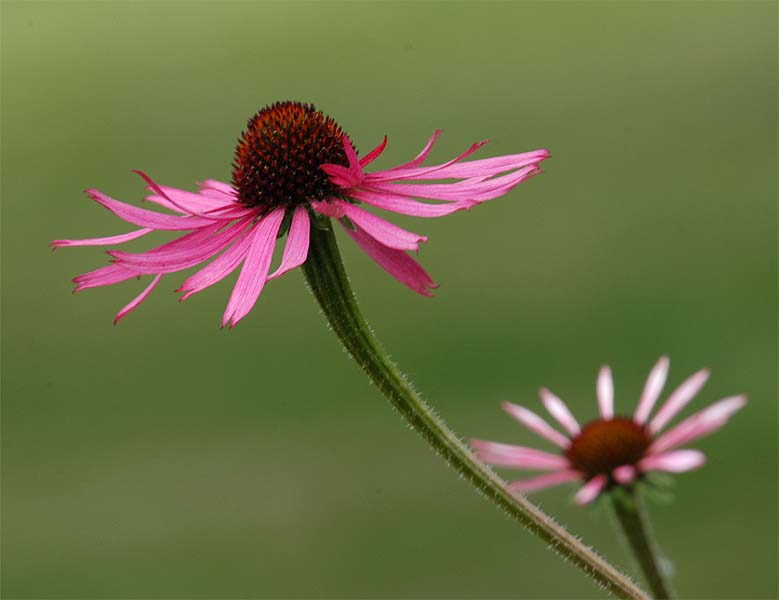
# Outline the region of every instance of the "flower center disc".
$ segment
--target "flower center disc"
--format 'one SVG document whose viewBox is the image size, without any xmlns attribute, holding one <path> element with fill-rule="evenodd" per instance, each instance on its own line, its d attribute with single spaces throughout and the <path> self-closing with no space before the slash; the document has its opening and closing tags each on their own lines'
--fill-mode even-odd
<svg viewBox="0 0 779 600">
<path fill-rule="evenodd" d="M 610 475 L 614 468 L 625 464 L 634 465 L 642 456 L 652 441 L 645 428 L 626 418 L 616 417 L 610 420 L 597 420 L 586 425 L 578 436 L 573 439 L 565 454 L 575 469 L 585 473 L 588 478 L 600 474 Z"/>
<path fill-rule="evenodd" d="M 237 145 L 233 167 L 233 183 L 238 192 L 239 200 L 243 205 L 272 208 L 281 207 L 293 207 L 306 202 L 324 200 L 338 190 L 330 181 L 328 175 L 319 167 L 323 164 L 331 163 L 349 166 L 343 146 L 344 132 L 333 119 L 316 110 L 313 105 L 287 101 L 276 103 L 262 109 L 248 121 L 247 127 Z"/>
</svg>

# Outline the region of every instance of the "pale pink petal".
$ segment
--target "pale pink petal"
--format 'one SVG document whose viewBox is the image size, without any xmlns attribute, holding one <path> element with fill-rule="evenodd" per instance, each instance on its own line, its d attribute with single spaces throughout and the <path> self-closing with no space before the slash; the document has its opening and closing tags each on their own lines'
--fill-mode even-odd
<svg viewBox="0 0 779 600">
<path fill-rule="evenodd" d="M 250 233 L 251 243 L 240 274 L 235 285 L 223 317 L 222 326 L 229 325 L 231 329 L 249 312 L 256 302 L 266 282 L 279 229 L 284 216 L 284 209 L 279 208 L 266 215 Z"/>
<path fill-rule="evenodd" d="M 115 264 L 111 264 L 78 276 L 72 280 L 76 285 L 74 292 L 76 292 L 91 288 L 111 285 L 140 276 L 137 272 L 127 270 Z"/>
<path fill-rule="evenodd" d="M 404 252 L 383 245 L 357 226 L 354 230 L 344 226 L 346 232 L 379 266 L 399 281 L 417 293 L 427 296 L 433 296 L 429 289 L 434 289 L 437 285 L 420 265 Z"/>
<path fill-rule="evenodd" d="M 113 199 L 94 189 L 90 189 L 85 192 L 94 200 L 122 219 L 135 225 L 160 230 L 190 230 L 213 224 L 215 220 L 198 217 L 169 215 L 138 208 Z"/>
<path fill-rule="evenodd" d="M 372 162 L 381 155 L 386 147 L 387 143 L 387 137 L 385 134 L 383 141 L 379 145 L 364 156 L 359 160 L 360 166 L 362 169 Z"/>
<path fill-rule="evenodd" d="M 114 326 L 116 324 L 141 304 L 150 294 L 157 285 L 163 276 L 161 274 L 156 276 L 147 288 L 146 288 L 135 298 L 118 312 L 114 320 Z"/>
<path fill-rule="evenodd" d="M 582 477 L 581 473 L 573 470 L 562 470 L 548 473 L 536 477 L 524 480 L 516 481 L 509 483 L 507 487 L 513 492 L 522 493 L 528 493 L 578 479 Z"/>
<path fill-rule="evenodd" d="M 676 450 L 670 452 L 648 456 L 640 460 L 637 466 L 643 471 L 647 471 L 656 470 L 677 473 L 691 470 L 701 467 L 705 462 L 705 456 L 702 452 L 695 450 Z"/>
<path fill-rule="evenodd" d="M 747 400 L 745 396 L 738 395 L 721 400 L 684 420 L 657 439 L 650 447 L 650 453 L 660 453 L 677 447 L 714 432 L 724 426 L 732 416 L 746 404 Z"/>
<path fill-rule="evenodd" d="M 654 434 L 661 430 L 676 414 L 686 406 L 699 391 L 707 380 L 710 374 L 708 370 L 704 369 L 692 375 L 674 390 L 655 416 L 650 422 L 649 427 L 649 431 Z"/>
<path fill-rule="evenodd" d="M 251 242 L 251 236 L 247 235 L 247 226 L 252 226 L 252 219 L 247 219 L 239 224 L 243 229 L 241 236 L 226 251 L 204 267 L 186 279 L 176 292 L 187 292 L 179 299 L 182 301 L 225 278 L 235 270 L 245 258 Z"/>
<path fill-rule="evenodd" d="M 428 238 L 405 230 L 353 204 L 338 200 L 344 212 L 345 216 L 369 235 L 385 246 L 399 250 L 408 250 L 417 251 L 420 243 L 427 242 Z"/>
<path fill-rule="evenodd" d="M 542 401 L 546 409 L 558 422 L 561 426 L 573 436 L 578 435 L 581 431 L 580 426 L 567 407 L 564 402 L 546 388 L 541 388 L 539 392 Z"/>
<path fill-rule="evenodd" d="M 501 466 L 533 470 L 550 470 L 567 469 L 571 466 L 565 457 L 526 447 L 481 440 L 471 440 L 470 445 L 475 451 L 478 458 L 484 462 L 497 466 Z"/>
<path fill-rule="evenodd" d="M 98 246 L 120 244 L 139 238 L 154 230 L 150 228 L 144 228 L 123 234 L 107 237 L 83 239 L 76 239 L 54 240 L 48 245 L 55 250 L 61 247 L 86 246 Z"/>
<path fill-rule="evenodd" d="M 349 192 L 350 196 L 373 206 L 401 214 L 425 218 L 445 216 L 461 210 L 467 210 L 478 203 L 464 201 L 458 202 L 449 202 L 438 204 L 430 204 L 417 201 L 407 197 L 389 192 L 383 192 L 367 190 L 354 190 Z"/>
<path fill-rule="evenodd" d="M 295 210 L 290 228 L 280 266 L 267 278 L 270 280 L 280 277 L 287 272 L 303 264 L 306 260 L 309 248 L 310 226 L 310 219 L 304 206 L 298 206 Z"/>
<path fill-rule="evenodd" d="M 602 419 L 609 420 L 613 418 L 614 412 L 614 393 L 612 373 L 608 366 L 604 366 L 600 369 L 597 381 L 597 395 L 600 412 Z"/>
<path fill-rule="evenodd" d="M 609 479 L 605 475 L 600 474 L 591 479 L 579 490 L 575 496 L 575 502 L 579 505 L 585 505 L 590 503 L 598 496 L 605 486 Z"/>
<path fill-rule="evenodd" d="M 506 412 L 522 424 L 532 431 L 560 447 L 566 449 L 570 444 L 570 440 L 564 435 L 555 430 L 540 417 L 531 411 L 521 406 L 507 402 L 503 402 L 502 407 Z"/>
<path fill-rule="evenodd" d="M 639 424 L 643 425 L 646 421 L 662 391 L 665 384 L 669 368 L 669 360 L 667 356 L 663 356 L 658 361 L 650 372 L 644 388 L 637 408 L 634 417 L 634 421 Z"/>
<path fill-rule="evenodd" d="M 633 465 L 621 465 L 613 470 L 612 474 L 615 480 L 622 485 L 626 485 L 635 479 L 637 475 L 637 471 Z"/>
<path fill-rule="evenodd" d="M 225 196 L 233 198 L 237 198 L 237 193 L 235 189 L 232 185 L 217 180 L 207 179 L 201 184 L 197 184 L 204 190 L 212 189 L 221 193 Z"/>
</svg>

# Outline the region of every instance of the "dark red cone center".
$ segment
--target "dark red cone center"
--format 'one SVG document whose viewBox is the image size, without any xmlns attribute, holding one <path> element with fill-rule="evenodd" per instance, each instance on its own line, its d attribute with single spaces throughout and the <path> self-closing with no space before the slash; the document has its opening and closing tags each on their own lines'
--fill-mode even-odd
<svg viewBox="0 0 779 600">
<path fill-rule="evenodd" d="M 323 200 L 335 193 L 338 189 L 330 181 L 326 173 L 320 168 L 322 164 L 331 163 L 348 166 L 348 162 L 343 145 L 344 133 L 335 121 L 318 110 L 311 104 L 287 101 L 276 103 L 262 109 L 250 120 L 237 145 L 233 167 L 233 185 L 238 190 L 239 200 L 243 205 L 273 208 L 280 207 L 293 207 L 307 202 Z"/>
<path fill-rule="evenodd" d="M 586 474 L 587 478 L 600 474 L 610 475 L 614 468 L 623 465 L 633 465 L 641 459 L 652 440 L 646 428 L 627 418 L 616 417 L 609 420 L 599 420 L 588 423 L 572 441 L 565 454 L 575 469 Z"/>
</svg>

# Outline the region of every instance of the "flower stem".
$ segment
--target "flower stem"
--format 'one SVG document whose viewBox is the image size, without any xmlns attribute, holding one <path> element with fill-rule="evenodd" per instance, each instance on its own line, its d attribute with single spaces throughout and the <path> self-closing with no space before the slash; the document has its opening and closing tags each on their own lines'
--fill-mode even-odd
<svg viewBox="0 0 779 600">
<path fill-rule="evenodd" d="M 307 281 L 326 318 L 341 342 L 374 383 L 413 428 L 421 434 L 431 447 L 490 500 L 584 572 L 609 592 L 620 598 L 633 599 L 647 599 L 646 594 L 626 577 L 523 497 L 512 494 L 501 479 L 486 466 L 480 462 L 424 401 L 380 346 L 360 312 L 346 275 L 330 221 L 317 219 L 312 224 L 308 258 L 303 267 Z"/>
<path fill-rule="evenodd" d="M 675 597 L 674 592 L 662 567 L 657 545 L 653 537 L 647 514 L 641 496 L 634 487 L 616 489 L 609 494 L 618 521 L 622 531 L 645 577 L 654 598 L 658 600 L 667 600 Z"/>
</svg>

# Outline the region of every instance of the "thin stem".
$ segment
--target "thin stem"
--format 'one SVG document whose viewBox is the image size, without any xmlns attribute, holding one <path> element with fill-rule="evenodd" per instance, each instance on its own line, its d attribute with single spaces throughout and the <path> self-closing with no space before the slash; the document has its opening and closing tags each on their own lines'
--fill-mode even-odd
<svg viewBox="0 0 779 600">
<path fill-rule="evenodd" d="M 309 254 L 303 268 L 307 281 L 327 320 L 342 343 L 370 378 L 410 425 L 423 436 L 430 446 L 463 476 L 479 489 L 486 497 L 584 572 L 609 592 L 620 598 L 633 599 L 647 599 L 646 594 L 626 577 L 523 497 L 512 494 L 501 479 L 486 466 L 480 462 L 424 401 L 379 345 L 359 310 L 345 272 L 333 231 L 329 220 L 315 220 L 312 227 Z"/>
<path fill-rule="evenodd" d="M 625 538 L 633 553 L 654 597 L 658 600 L 668 600 L 676 596 L 662 567 L 658 548 L 653 536 L 647 513 L 641 496 L 634 487 L 616 489 L 609 494 L 618 521 Z"/>
</svg>

